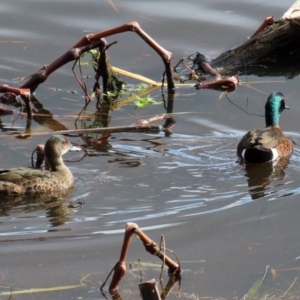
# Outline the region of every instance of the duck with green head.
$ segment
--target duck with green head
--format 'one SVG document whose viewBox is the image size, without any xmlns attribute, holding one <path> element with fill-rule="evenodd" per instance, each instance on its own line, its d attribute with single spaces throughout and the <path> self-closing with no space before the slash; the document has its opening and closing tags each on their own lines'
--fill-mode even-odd
<svg viewBox="0 0 300 300">
<path fill-rule="evenodd" d="M 45 152 L 45 156 L 50 168 L 49 170 L 40 170 L 23 167 L 19 168 L 14 168 L 0 171 L 0 194 L 9 194 L 16 195 L 34 193 L 41 193 L 63 191 L 68 189 L 73 185 L 74 179 L 72 174 L 68 167 L 63 163 L 62 155 L 69 151 L 71 147 L 71 144 L 67 138 L 61 135 L 54 135 L 46 141 L 44 150 Z"/>
<path fill-rule="evenodd" d="M 263 163 L 273 161 L 278 158 L 287 156 L 291 154 L 293 150 L 293 144 L 291 140 L 284 135 L 279 125 L 280 114 L 285 109 L 289 109 L 289 107 L 285 105 L 284 97 L 282 93 L 278 92 L 273 92 L 268 98 L 265 107 L 265 115 L 266 127 L 263 129 L 255 129 L 248 132 L 240 141 L 237 148 L 237 154 L 239 158 L 248 163 Z"/>
</svg>

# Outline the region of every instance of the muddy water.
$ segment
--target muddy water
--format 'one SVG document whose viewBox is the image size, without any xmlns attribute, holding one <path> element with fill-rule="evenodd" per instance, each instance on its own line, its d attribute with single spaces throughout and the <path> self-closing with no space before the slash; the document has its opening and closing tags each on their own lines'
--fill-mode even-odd
<svg viewBox="0 0 300 300">
<path fill-rule="evenodd" d="M 158 242 L 162 233 L 165 237 L 168 248 L 175 250 L 181 261 L 183 270 L 181 289 L 181 298 L 212 297 L 241 298 L 257 280 L 262 278 L 267 265 L 277 274 L 274 282 L 270 271 L 266 276 L 263 289 L 275 286 L 277 290 L 285 292 L 299 274 L 299 181 L 300 158 L 299 143 L 299 78 L 263 77 L 248 76 L 240 78 L 244 83 L 228 99 L 213 91 L 196 91 L 190 86 L 177 88 L 174 106 L 175 124 L 172 135 L 125 133 L 113 134 L 106 145 L 90 150 L 88 157 L 82 152 L 68 153 L 65 158 L 76 179 L 74 190 L 67 195 L 2 199 L 0 206 L 0 298 L 8 299 L 10 290 L 21 292 L 13 295 L 13 299 L 102 299 L 97 289 L 118 259 L 126 222 L 136 222 L 152 238 Z M 1 40 L 0 77 L 2 83 L 15 85 L 19 78 L 33 73 L 59 56 L 86 34 L 117 26 L 135 20 L 159 43 L 174 54 L 174 61 L 198 50 L 213 58 L 225 50 L 244 41 L 268 14 L 279 18 L 294 1 L 185 1 L 102 1 L 58 1 L 44 2 L 15 0 L 1 6 Z M 254 127 L 264 126 L 263 111 L 267 96 L 276 89 L 284 93 L 291 110 L 282 113 L 281 127 L 295 142 L 295 150 L 290 160 L 277 167 L 267 166 L 256 169 L 247 169 L 236 162 L 236 146 L 243 133 Z M 91 118 L 75 124 L 76 117 L 84 102 L 83 95 L 71 71 L 72 64 L 68 64 L 53 75 L 36 90 L 35 96 L 44 107 L 40 112 L 53 114 L 53 118 L 35 117 L 30 127 L 33 133 L 87 126 L 92 126 L 95 119 L 95 103 L 90 104 L 86 113 Z M 107 39 L 119 42 L 110 49 L 111 62 L 115 66 L 159 80 L 164 69 L 161 60 L 135 33 L 126 33 Z M 36 145 L 44 142 L 48 136 L 34 136 L 30 139 L 15 139 L 13 132 L 24 133 L 28 125 L 25 117 L 1 116 L 0 167 L 29 166 L 32 152 Z M 110 125 L 128 125 L 142 118 L 146 118 L 166 112 L 162 104 L 136 110 L 132 103 L 112 112 Z M 133 239 L 127 262 L 135 263 L 138 259 L 158 266 L 144 269 L 144 279 L 159 278 L 159 267 L 157 260 L 146 253 L 139 240 Z M 124 299 L 138 299 L 139 273 L 135 266 L 121 281 L 119 292 Z M 90 88 L 93 84 L 93 71 L 85 66 L 83 70 Z M 85 144 L 86 138 L 74 135 L 69 138 L 74 144 Z M 158 101 L 162 100 L 160 90 L 154 90 L 150 95 Z M 28 289 L 43 289 L 38 293 L 29 293 Z M 127 83 L 137 83 L 130 78 L 126 78 Z M 164 274 L 164 283 L 169 279 Z"/>
</svg>

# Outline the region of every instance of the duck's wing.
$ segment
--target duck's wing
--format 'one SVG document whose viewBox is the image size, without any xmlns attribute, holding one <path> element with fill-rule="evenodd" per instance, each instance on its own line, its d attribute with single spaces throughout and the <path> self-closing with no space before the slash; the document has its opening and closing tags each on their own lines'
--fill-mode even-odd
<svg viewBox="0 0 300 300">
<path fill-rule="evenodd" d="M 268 128 L 264 128 L 266 129 L 256 129 L 252 130 L 245 134 L 241 140 L 238 145 L 238 154 L 240 154 L 246 149 L 254 148 L 258 148 L 262 150 L 268 150 L 272 148 L 276 147 L 280 139 L 283 135 L 281 131 L 275 130 L 275 131 Z"/>
<path fill-rule="evenodd" d="M 240 141 L 237 147 L 237 155 L 241 158 L 243 158 L 243 151 L 245 150 L 253 147 L 253 145 L 257 144 L 258 139 L 261 133 L 261 130 L 257 129 L 253 129 L 245 134 Z"/>
<path fill-rule="evenodd" d="M 44 178 L 50 178 L 51 176 L 51 172 L 42 170 L 37 170 L 29 168 L 14 168 L 0 171 L 0 181 L 7 182 L 15 183 L 16 184 L 21 183 L 25 181 Z"/>
<path fill-rule="evenodd" d="M 266 129 L 262 130 L 255 140 L 255 141 L 253 144 L 254 148 L 256 146 L 260 146 L 264 149 L 269 149 L 274 148 L 279 144 L 280 140 L 284 138 L 284 137 L 283 133 L 279 130 L 273 130 L 269 128 L 264 128 Z"/>
</svg>

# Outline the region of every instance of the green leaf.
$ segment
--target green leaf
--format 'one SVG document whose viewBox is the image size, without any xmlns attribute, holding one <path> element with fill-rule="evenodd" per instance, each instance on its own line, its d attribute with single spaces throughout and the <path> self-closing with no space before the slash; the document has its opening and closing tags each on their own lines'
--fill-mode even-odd
<svg viewBox="0 0 300 300">
<path fill-rule="evenodd" d="M 262 283 L 262 280 L 257 280 L 249 290 L 246 297 L 247 300 L 252 300 L 258 291 Z"/>
<path fill-rule="evenodd" d="M 143 98 L 137 96 L 137 95 L 134 96 L 138 99 L 135 102 L 134 100 L 135 105 L 135 109 L 139 108 L 143 108 L 150 105 L 158 105 L 162 103 L 157 101 L 156 101 L 149 95 L 145 97 L 141 97 Z"/>
</svg>

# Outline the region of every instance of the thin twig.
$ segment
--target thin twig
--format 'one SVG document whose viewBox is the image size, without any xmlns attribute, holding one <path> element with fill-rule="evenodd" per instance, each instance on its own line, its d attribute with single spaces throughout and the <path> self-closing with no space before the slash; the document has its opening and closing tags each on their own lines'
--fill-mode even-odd
<svg viewBox="0 0 300 300">
<path fill-rule="evenodd" d="M 80 61 L 80 57 L 75 60 L 75 61 L 72 68 L 72 71 L 74 75 L 76 80 L 80 86 L 83 91 L 85 95 L 86 105 L 87 106 L 92 100 L 89 95 L 87 91 L 87 88 L 84 80 L 83 79 L 83 84 L 77 75 L 76 74 L 74 70 L 77 63 L 79 60 L 79 68 L 81 77 L 83 78 L 82 73 Z"/>
<path fill-rule="evenodd" d="M 225 95 L 227 99 L 230 103 L 238 108 L 244 112 L 249 115 L 259 116 L 260 117 L 264 117 L 264 115 L 262 115 L 251 113 L 248 112 L 233 102 L 231 101 L 227 95 L 227 92 Z M 247 100 L 248 102 L 248 99 Z"/>
<path fill-rule="evenodd" d="M 110 272 L 102 285 L 101 284 L 100 291 L 104 290 L 103 289 L 103 288 L 105 285 L 110 276 L 115 269 L 116 265 L 115 265 Z"/>
<path fill-rule="evenodd" d="M 165 242 L 164 235 L 161 236 L 160 245 L 160 252 L 163 248 L 163 258 L 161 268 L 160 277 L 159 275 L 159 280 L 161 281 L 164 268 L 165 262 L 165 255 L 166 257 L 165 251 L 166 247 L 165 249 Z"/>
<path fill-rule="evenodd" d="M 141 282 L 140 280 L 141 284 L 143 281 L 142 266 L 141 261 L 142 260 L 138 259 L 138 263 L 140 275 L 140 278 Z"/>
<path fill-rule="evenodd" d="M 283 299 L 286 295 L 294 285 L 298 279 L 297 277 L 296 277 L 293 282 L 290 286 L 284 293 L 282 296 Z"/>
</svg>

